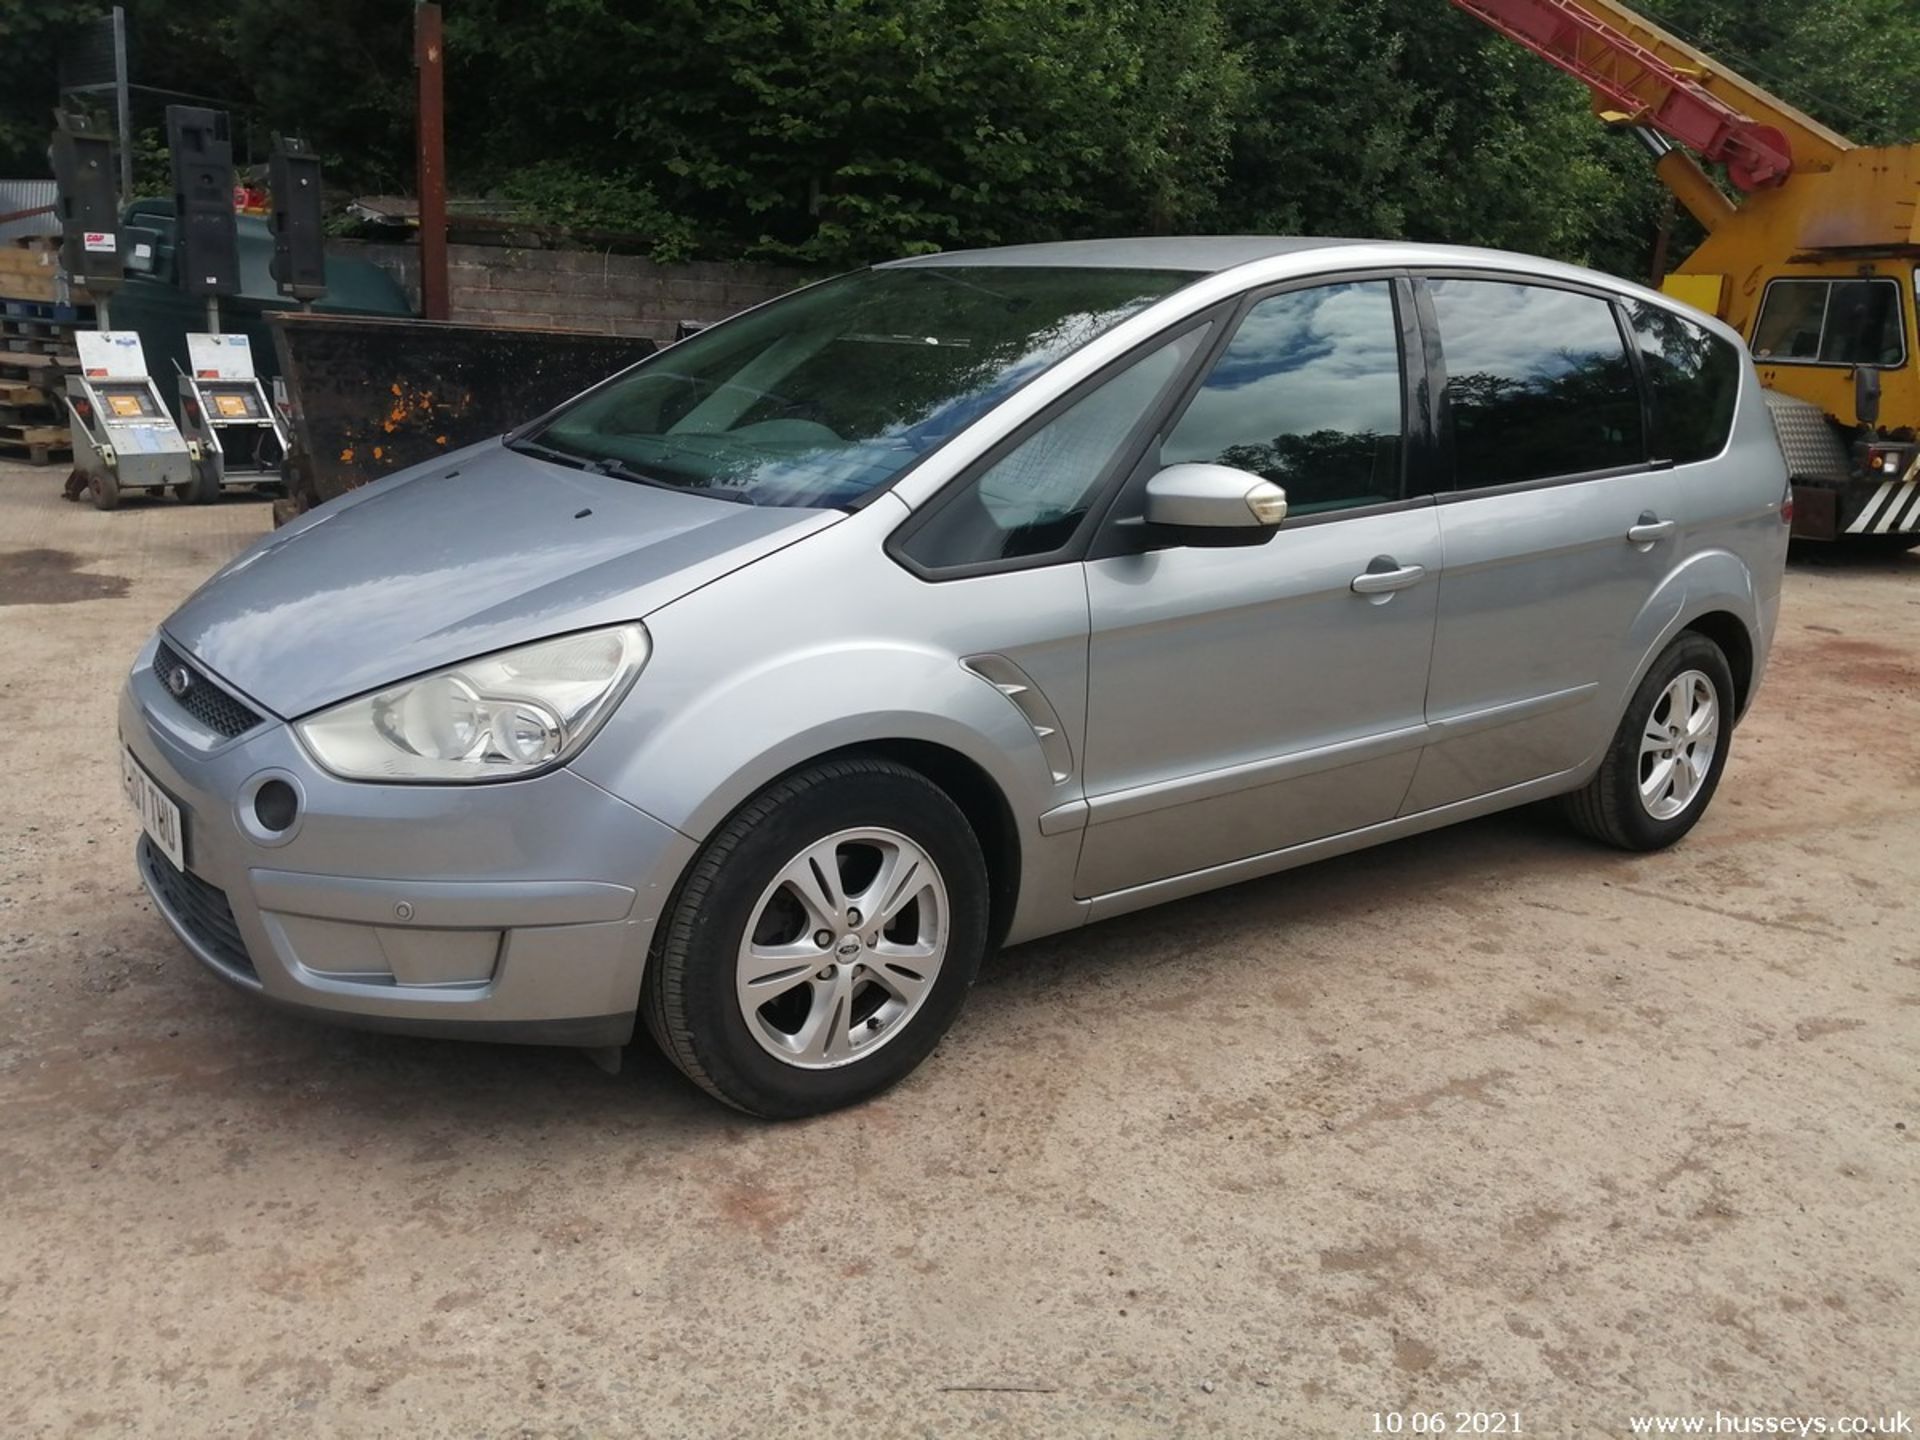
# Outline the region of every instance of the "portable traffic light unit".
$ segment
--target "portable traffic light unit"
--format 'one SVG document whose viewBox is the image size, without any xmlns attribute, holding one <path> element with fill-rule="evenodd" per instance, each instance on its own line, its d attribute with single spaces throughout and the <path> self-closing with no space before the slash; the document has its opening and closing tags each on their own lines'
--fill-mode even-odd
<svg viewBox="0 0 1920 1440">
<path fill-rule="evenodd" d="M 321 164 L 305 140 L 276 133 L 273 137 L 269 163 L 271 206 L 270 224 L 275 248 L 269 269 L 280 293 L 303 302 L 312 302 L 326 292 Z"/>
<path fill-rule="evenodd" d="M 287 448 L 287 434 L 256 373 L 247 336 L 239 334 L 191 334 L 187 337 L 190 367 L 180 378 L 181 427 L 193 456 L 196 478 L 189 498 L 211 501 L 224 485 L 277 483 Z"/>
<path fill-rule="evenodd" d="M 61 264 L 72 286 L 85 288 L 93 297 L 104 328 L 109 297 L 123 279 L 123 258 L 120 252 L 118 207 L 114 177 L 112 135 L 96 126 L 86 115 L 59 112 L 50 149 L 56 184 L 56 208 L 62 231 Z"/>
<path fill-rule="evenodd" d="M 148 371 L 139 336 L 132 331 L 82 331 L 76 337 L 81 373 L 67 377 L 66 405 L 71 416 L 75 466 L 98 508 L 113 509 L 127 490 L 152 491 L 191 486 L 195 478 L 190 447 L 176 427 Z"/>
<path fill-rule="evenodd" d="M 177 218 L 179 282 L 187 294 L 205 297 L 208 323 L 207 332 L 187 334 L 189 366 L 177 376 L 180 424 L 193 460 L 194 474 L 185 497 L 202 504 L 216 499 L 224 485 L 275 481 L 286 449 L 286 435 L 256 376 L 248 338 L 220 332 L 219 298 L 240 293 L 238 246 L 233 197 L 235 179 L 228 115 L 223 111 L 174 104 L 165 111 Z"/>
<path fill-rule="evenodd" d="M 208 298 L 212 328 L 217 330 L 217 298 L 240 292 L 237 234 L 234 206 L 234 171 L 227 113 L 193 106 L 171 105 L 165 109 L 176 213 L 179 283 L 186 294 Z"/>
<path fill-rule="evenodd" d="M 70 284 L 92 296 L 100 329 L 75 333 L 80 373 L 67 376 L 64 400 L 69 416 L 76 475 L 99 508 L 112 509 L 126 490 L 161 490 L 189 485 L 193 479 L 191 456 L 148 371 L 138 334 L 108 329 L 110 296 L 124 278 L 113 162 L 113 136 L 82 115 L 60 113 L 50 147 L 62 233 L 62 265 Z"/>
</svg>

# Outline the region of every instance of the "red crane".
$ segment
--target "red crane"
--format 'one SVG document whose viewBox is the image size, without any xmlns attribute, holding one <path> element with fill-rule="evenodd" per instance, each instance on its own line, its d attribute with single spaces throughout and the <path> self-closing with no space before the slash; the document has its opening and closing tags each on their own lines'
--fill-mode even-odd
<svg viewBox="0 0 1920 1440">
<path fill-rule="evenodd" d="M 1780 129 L 1755 119 L 1707 90 L 1695 77 L 1572 0 L 1451 0 L 1458 6 L 1579 80 L 1627 123 L 1653 129 L 1708 161 L 1723 163 L 1732 182 L 1746 193 L 1778 186 L 1793 172 L 1794 158 L 1790 141 Z"/>
</svg>

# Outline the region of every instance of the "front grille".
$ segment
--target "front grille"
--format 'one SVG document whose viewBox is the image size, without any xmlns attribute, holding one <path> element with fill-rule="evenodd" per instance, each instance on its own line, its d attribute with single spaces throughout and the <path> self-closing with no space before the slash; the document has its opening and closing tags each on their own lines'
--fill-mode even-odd
<svg viewBox="0 0 1920 1440">
<path fill-rule="evenodd" d="M 179 868 L 145 836 L 140 843 L 140 860 L 163 905 L 191 936 L 210 951 L 227 968 L 249 979 L 257 979 L 257 972 L 247 952 L 224 891 Z"/>
<path fill-rule="evenodd" d="M 261 723 L 261 716 L 220 688 L 196 666 L 182 657 L 163 640 L 157 648 L 153 663 L 154 673 L 175 703 L 196 719 L 226 738 L 238 737 Z"/>
</svg>

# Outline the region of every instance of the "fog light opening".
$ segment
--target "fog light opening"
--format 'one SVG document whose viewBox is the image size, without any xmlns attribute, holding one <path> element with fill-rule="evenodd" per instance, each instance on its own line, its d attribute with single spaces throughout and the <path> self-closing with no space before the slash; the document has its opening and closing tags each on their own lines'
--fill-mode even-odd
<svg viewBox="0 0 1920 1440">
<path fill-rule="evenodd" d="M 260 786 L 254 797 L 253 807 L 255 816 L 261 826 L 270 833 L 279 834 L 290 828 L 296 819 L 298 810 L 298 797 L 292 786 L 280 779 L 270 779 Z"/>
</svg>

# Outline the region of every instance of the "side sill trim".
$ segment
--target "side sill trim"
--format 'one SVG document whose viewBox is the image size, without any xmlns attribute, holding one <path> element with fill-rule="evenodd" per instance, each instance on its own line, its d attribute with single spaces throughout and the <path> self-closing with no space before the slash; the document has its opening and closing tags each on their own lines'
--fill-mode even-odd
<svg viewBox="0 0 1920 1440">
<path fill-rule="evenodd" d="M 1513 787 L 1348 832 L 1090 898 L 1088 923 L 1096 923 L 1122 914 L 1366 848 L 1387 841 L 1435 829 L 1463 820 L 1517 806 L 1576 788 L 1587 772 L 1582 766 Z"/>
<path fill-rule="evenodd" d="M 1093 797 L 1087 801 L 1089 826 L 1135 817 L 1232 793 L 1399 754 L 1426 745 L 1431 737 L 1430 727 L 1423 723 L 1351 740 L 1153 783 Z"/>
<path fill-rule="evenodd" d="M 1430 720 L 1434 742 L 1438 743 L 1529 719 L 1578 705 L 1599 692 L 1599 683 L 1595 681 L 1521 700 Z"/>
</svg>

